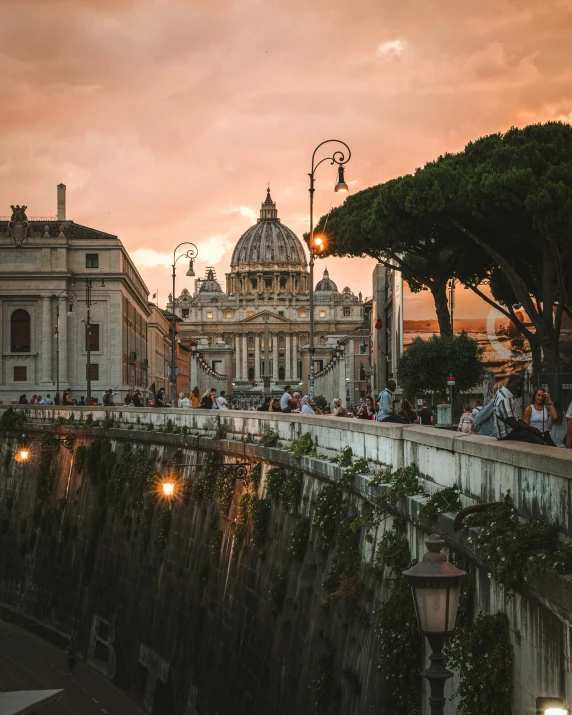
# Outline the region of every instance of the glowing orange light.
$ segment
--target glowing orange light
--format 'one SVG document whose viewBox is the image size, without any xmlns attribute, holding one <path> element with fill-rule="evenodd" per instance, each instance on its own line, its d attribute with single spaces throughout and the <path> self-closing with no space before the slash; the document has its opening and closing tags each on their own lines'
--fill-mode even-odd
<svg viewBox="0 0 572 715">
<path fill-rule="evenodd" d="M 29 450 L 25 449 L 21 449 L 18 454 L 20 460 L 22 461 L 26 461 L 29 457 Z"/>
<path fill-rule="evenodd" d="M 166 481 L 162 483 L 163 494 L 164 492 L 165 497 L 171 497 L 174 495 L 175 489 L 175 483 L 171 481 Z"/>
</svg>

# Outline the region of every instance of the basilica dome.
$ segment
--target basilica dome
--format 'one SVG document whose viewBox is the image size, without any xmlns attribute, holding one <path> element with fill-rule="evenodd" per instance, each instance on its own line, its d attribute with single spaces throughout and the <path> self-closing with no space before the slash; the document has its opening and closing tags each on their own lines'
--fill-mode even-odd
<svg viewBox="0 0 572 715">
<path fill-rule="evenodd" d="M 199 290 L 200 293 L 222 293 L 222 289 L 216 278 L 215 272 L 212 268 L 208 268 L 207 271 L 206 279 L 200 281 L 200 285 Z"/>
<path fill-rule="evenodd" d="M 329 273 L 326 268 L 324 271 L 323 277 L 317 284 L 315 288 L 315 292 L 338 292 L 337 286 L 329 277 Z"/>
<path fill-rule="evenodd" d="M 291 270 L 305 270 L 307 264 L 304 250 L 301 242 L 292 230 L 282 224 L 277 214 L 276 204 L 272 201 L 269 188 L 265 200 L 261 205 L 260 216 L 256 224 L 247 230 L 241 237 L 235 247 L 231 261 L 231 269 L 248 270 L 249 267 L 265 264 L 277 267 L 281 264 Z"/>
</svg>

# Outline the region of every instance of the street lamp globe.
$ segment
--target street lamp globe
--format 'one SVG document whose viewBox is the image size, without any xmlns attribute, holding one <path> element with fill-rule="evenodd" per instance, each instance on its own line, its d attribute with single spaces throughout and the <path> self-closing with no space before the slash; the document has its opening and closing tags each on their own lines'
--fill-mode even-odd
<svg viewBox="0 0 572 715">
<path fill-rule="evenodd" d="M 334 190 L 339 193 L 348 192 L 349 188 L 345 180 L 344 174 L 345 172 L 345 167 L 341 165 L 338 168 L 338 180 Z"/>
<path fill-rule="evenodd" d="M 67 313 L 67 316 L 70 317 L 74 316 L 74 312 L 73 307 L 74 309 L 74 304 L 70 302 Z"/>
<path fill-rule="evenodd" d="M 190 259 L 189 264 L 189 268 L 186 273 L 187 278 L 188 277 L 193 277 L 196 275 L 194 269 L 194 263 L 192 259 Z"/>
<path fill-rule="evenodd" d="M 462 582 L 467 573 L 459 569 L 449 562 L 445 554 L 441 550 L 445 544 L 439 535 L 434 534 L 428 537 L 426 543 L 428 550 L 423 557 L 422 561 L 411 568 L 403 572 L 412 590 L 417 617 L 420 631 L 426 635 L 438 635 L 445 636 L 450 635 L 454 632 Z"/>
</svg>

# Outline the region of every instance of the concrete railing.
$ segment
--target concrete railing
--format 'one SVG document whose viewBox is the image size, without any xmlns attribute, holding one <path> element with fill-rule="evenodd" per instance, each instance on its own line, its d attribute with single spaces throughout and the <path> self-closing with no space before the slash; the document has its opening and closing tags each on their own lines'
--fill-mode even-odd
<svg viewBox="0 0 572 715">
<path fill-rule="evenodd" d="M 107 408 L 76 408 L 72 409 L 37 406 L 19 406 L 32 422 L 54 422 L 59 417 L 68 418 L 73 412 L 75 421 L 82 424 L 90 413 L 94 421 L 113 420 L 113 425 L 135 430 L 161 429 L 172 426 L 190 435 L 209 436 L 226 434 L 226 439 L 244 441 L 250 436 L 258 441 L 270 428 L 278 433 L 281 447 L 287 448 L 303 434 L 308 433 L 317 441 L 318 453 L 330 458 L 349 445 L 355 457 L 363 457 L 373 464 L 393 470 L 415 463 L 424 479 L 435 484 L 434 489 L 457 484 L 467 498 L 486 502 L 497 501 L 510 490 L 515 504 L 523 516 L 534 517 L 542 516 L 559 525 L 562 532 L 572 536 L 572 450 L 544 447 L 520 443 L 498 442 L 489 438 L 443 431 L 430 427 L 395 425 L 350 419 L 292 414 L 234 411 L 217 411 L 115 407 Z"/>
</svg>

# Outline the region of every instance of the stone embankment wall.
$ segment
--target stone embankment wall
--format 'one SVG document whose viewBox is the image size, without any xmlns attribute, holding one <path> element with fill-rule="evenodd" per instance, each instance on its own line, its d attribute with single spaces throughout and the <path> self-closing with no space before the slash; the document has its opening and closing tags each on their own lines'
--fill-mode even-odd
<svg viewBox="0 0 572 715">
<path fill-rule="evenodd" d="M 75 633 L 85 657 L 152 713 L 184 715 L 340 714 L 413 715 L 387 702 L 377 616 L 392 586 L 387 569 L 374 558 L 378 540 L 394 521 L 382 522 L 371 544 L 358 529 L 349 550 L 331 547 L 315 517 L 327 488 L 335 521 L 343 492 L 343 520 L 366 514 L 383 487 L 370 488 L 368 477 L 355 476 L 351 485 L 331 490 L 344 478 L 342 468 L 328 460 L 347 447 L 378 469 L 394 470 L 416 462 L 427 493 L 457 484 L 462 487 L 462 502 L 496 501 L 510 489 L 521 515 L 558 520 L 563 534 L 570 534 L 571 453 L 525 445 L 501 445 L 485 438 L 452 435 L 428 428 L 373 424 L 353 420 L 244 412 L 206 413 L 202 411 L 109 409 L 69 411 L 26 407 L 26 426 L 1 434 L 0 514 L 2 535 L 0 554 L 0 598 L 5 607 L 47 623 L 66 633 Z M 557 695 L 572 701 L 571 653 L 572 591 L 568 578 L 546 575 L 515 591 L 513 598 L 489 577 L 488 570 L 472 551 L 468 535 L 454 533 L 450 514 L 429 522 L 418 517 L 424 497 L 401 498 L 397 509 L 405 519 L 412 557 L 421 557 L 427 532 L 441 531 L 454 551 L 473 564 L 474 610 L 507 613 L 514 652 L 512 713 L 533 713 L 536 696 Z M 151 476 L 177 474 L 179 492 L 171 507 L 152 497 Z M 227 478 L 216 465 L 240 460 L 257 466 L 247 484 Z M 317 441 L 319 456 L 293 457 L 288 447 L 307 432 Z M 75 437 L 74 453 L 53 445 L 50 454 L 39 448 L 45 433 Z M 358 579 L 345 579 L 343 559 L 357 551 L 362 563 Z M 14 458 L 24 432 L 34 457 L 26 464 Z M 270 428 L 275 431 L 272 448 L 259 443 Z M 456 712 L 455 699 L 446 707 L 449 714 Z M 448 694 L 460 683 L 456 677 Z"/>
</svg>

